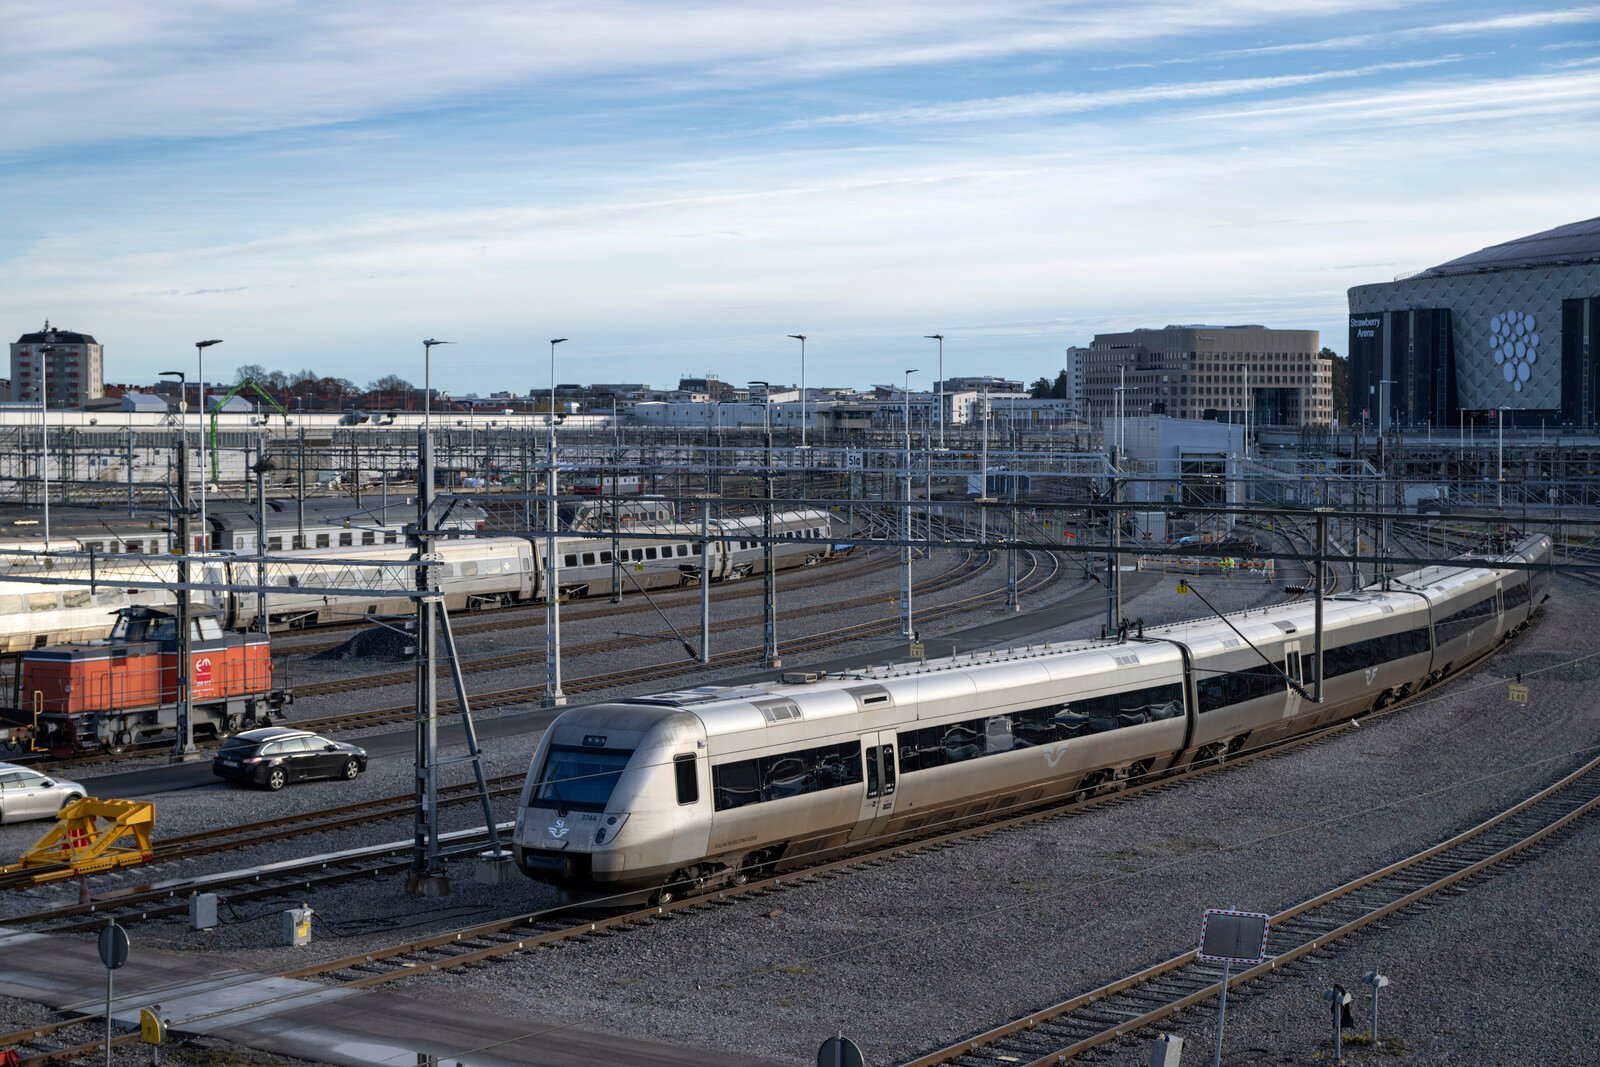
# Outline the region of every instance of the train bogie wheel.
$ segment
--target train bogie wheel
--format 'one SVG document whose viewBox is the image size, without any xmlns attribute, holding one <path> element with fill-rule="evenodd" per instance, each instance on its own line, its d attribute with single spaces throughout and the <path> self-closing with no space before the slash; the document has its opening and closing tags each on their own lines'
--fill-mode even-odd
<svg viewBox="0 0 1600 1067">
<path fill-rule="evenodd" d="M 110 754 L 121 754 L 126 752 L 131 744 L 131 735 L 126 731 L 117 731 L 112 737 L 105 747 Z"/>
<path fill-rule="evenodd" d="M 676 895 L 672 888 L 668 887 L 661 887 L 650 897 L 650 903 L 654 906 L 663 906 L 672 903 L 676 900 Z"/>
</svg>

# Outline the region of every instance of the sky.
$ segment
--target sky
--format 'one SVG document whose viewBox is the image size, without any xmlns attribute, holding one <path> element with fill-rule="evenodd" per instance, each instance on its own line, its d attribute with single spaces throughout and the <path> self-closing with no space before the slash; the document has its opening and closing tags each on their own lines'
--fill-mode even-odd
<svg viewBox="0 0 1600 1067">
<path fill-rule="evenodd" d="M 809 386 L 934 381 L 941 332 L 946 375 L 1053 376 L 1067 347 L 1108 331 L 1200 321 L 1317 329 L 1336 352 L 1346 349 L 1346 290 L 1600 212 L 1600 4 L 1442 0 L 1120 0 L 1113 2 L 878 0 L 740 3 L 84 0 L 66 5 L 0 1 L 0 319 L 13 336 L 51 324 L 92 334 L 105 346 L 107 380 L 137 382 L 194 365 L 194 340 L 209 338 L 207 378 L 230 378 L 237 364 L 314 370 L 363 384 L 394 372 L 421 384 L 423 338 L 456 342 L 435 352 L 432 385 L 459 394 L 548 386 L 551 337 L 559 337 L 558 381 L 668 385 L 689 374 L 797 383 L 803 332 Z"/>
</svg>

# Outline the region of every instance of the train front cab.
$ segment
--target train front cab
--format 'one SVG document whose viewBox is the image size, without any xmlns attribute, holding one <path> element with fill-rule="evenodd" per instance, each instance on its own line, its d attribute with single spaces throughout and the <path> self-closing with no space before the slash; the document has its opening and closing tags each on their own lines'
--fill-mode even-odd
<svg viewBox="0 0 1600 1067">
<path fill-rule="evenodd" d="M 513 854 L 522 873 L 581 898 L 622 897 L 661 886 L 680 866 L 705 855 L 709 830 L 709 774 L 705 752 L 705 732 L 697 716 L 670 708 L 616 704 L 584 708 L 557 718 L 537 747 L 518 807 Z"/>
</svg>

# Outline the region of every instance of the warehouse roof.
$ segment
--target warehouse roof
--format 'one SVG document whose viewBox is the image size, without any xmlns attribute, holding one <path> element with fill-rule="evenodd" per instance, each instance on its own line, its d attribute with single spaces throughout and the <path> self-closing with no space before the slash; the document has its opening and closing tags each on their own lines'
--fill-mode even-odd
<svg viewBox="0 0 1600 1067">
<path fill-rule="evenodd" d="M 1425 278 L 1516 268 L 1575 264 L 1600 263 L 1600 217 L 1572 223 L 1482 249 L 1423 271 L 1412 277 Z"/>
</svg>

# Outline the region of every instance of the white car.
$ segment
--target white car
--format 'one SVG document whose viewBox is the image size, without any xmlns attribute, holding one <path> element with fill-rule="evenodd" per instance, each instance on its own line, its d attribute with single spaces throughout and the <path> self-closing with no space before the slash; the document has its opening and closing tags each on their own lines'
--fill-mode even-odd
<svg viewBox="0 0 1600 1067">
<path fill-rule="evenodd" d="M 0 762 L 0 823 L 11 823 L 29 819 L 54 818 L 65 805 L 86 796 L 86 787 L 77 782 L 50 776 L 22 766 Z"/>
</svg>

